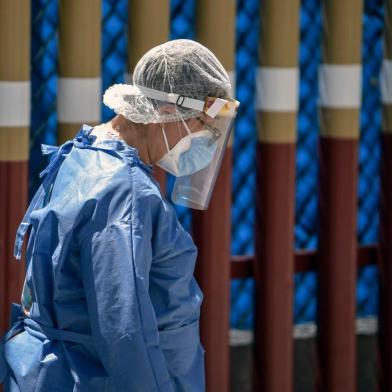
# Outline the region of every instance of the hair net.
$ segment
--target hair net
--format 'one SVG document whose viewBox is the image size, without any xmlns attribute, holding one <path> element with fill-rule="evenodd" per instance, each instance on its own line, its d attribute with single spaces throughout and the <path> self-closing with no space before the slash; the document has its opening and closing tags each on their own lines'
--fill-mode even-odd
<svg viewBox="0 0 392 392">
<path fill-rule="evenodd" d="M 146 96 L 143 87 L 167 93 L 173 93 L 181 96 L 199 100 L 203 100 L 207 97 L 226 98 L 231 98 L 231 84 L 227 73 L 220 62 L 212 52 L 201 44 L 191 40 L 181 39 L 166 42 L 149 50 L 137 63 L 133 75 L 133 84 L 115 84 L 107 89 L 103 98 L 104 104 L 119 114 L 136 123 L 157 123 L 178 121 L 180 117 L 187 119 L 198 116 L 201 111 L 183 107 Z"/>
</svg>

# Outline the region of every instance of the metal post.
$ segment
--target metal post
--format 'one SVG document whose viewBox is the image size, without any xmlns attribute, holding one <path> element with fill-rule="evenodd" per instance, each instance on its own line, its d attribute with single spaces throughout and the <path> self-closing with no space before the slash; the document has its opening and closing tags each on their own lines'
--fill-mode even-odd
<svg viewBox="0 0 392 392">
<path fill-rule="evenodd" d="M 194 211 L 193 216 L 193 235 L 198 248 L 198 259 L 196 267 L 196 276 L 204 295 L 201 318 L 201 339 L 205 349 L 206 391 L 229 391 L 229 334 L 230 286 L 231 212 L 231 180 L 232 140 L 227 147 L 208 211 Z M 210 49 L 222 63 L 227 71 L 233 75 L 235 46 L 235 2 L 231 0 L 200 0 L 197 4 L 197 40 Z"/>
<path fill-rule="evenodd" d="M 8 326 L 9 318 L 9 306 L 11 302 L 20 302 L 21 288 L 24 276 L 24 266 L 13 259 L 13 246 L 18 225 L 26 208 L 27 201 L 30 112 L 30 2 L 21 0 L 0 0 L 0 144 L 0 286 L 0 336 Z"/>
<path fill-rule="evenodd" d="M 101 89 L 100 50 L 101 44 L 101 0 L 60 0 L 59 50 L 59 59 L 58 104 L 58 138 L 60 143 L 73 138 L 82 124 L 96 125 L 100 121 L 102 96 Z"/>
<path fill-rule="evenodd" d="M 359 110 L 361 98 L 361 54 L 362 0 L 348 0 L 344 2 L 337 0 L 324 1 L 324 34 L 323 38 L 324 56 L 319 78 L 320 86 L 321 117 L 320 154 L 320 213 L 319 272 L 318 340 L 320 371 L 319 390 L 331 392 L 354 392 L 356 388 L 356 287 L 357 265 L 356 257 L 357 239 L 356 217 L 357 211 L 357 156 L 359 132 Z"/>
<path fill-rule="evenodd" d="M 152 0 L 131 0 L 129 7 L 129 28 L 128 51 L 128 72 L 130 76 L 140 58 L 149 50 L 154 47 L 167 41 L 169 37 L 170 11 L 170 7 L 169 0 L 162 0 L 158 1 Z M 154 176 L 160 184 L 162 193 L 166 193 L 166 172 L 157 166 L 154 170 Z"/>
<path fill-rule="evenodd" d="M 299 0 L 266 0 L 261 3 L 260 67 L 257 78 L 258 143 L 257 153 L 256 236 L 256 261 L 254 267 L 256 289 L 255 310 L 254 391 L 291 392 L 293 387 L 293 355 L 292 330 L 293 316 L 292 311 L 294 271 L 294 231 L 296 123 L 298 100 L 298 53 L 299 31 Z"/>
<path fill-rule="evenodd" d="M 392 319 L 392 179 L 391 175 L 392 169 L 392 32 L 391 28 L 392 6 L 392 0 L 385 0 L 385 19 L 384 58 L 381 83 L 383 109 L 382 142 L 381 187 L 381 208 L 380 231 L 380 304 L 379 327 L 379 349 L 381 362 L 380 367 L 381 372 L 380 387 L 380 392 L 386 392 L 392 390 L 392 341 L 391 337 Z"/>
</svg>

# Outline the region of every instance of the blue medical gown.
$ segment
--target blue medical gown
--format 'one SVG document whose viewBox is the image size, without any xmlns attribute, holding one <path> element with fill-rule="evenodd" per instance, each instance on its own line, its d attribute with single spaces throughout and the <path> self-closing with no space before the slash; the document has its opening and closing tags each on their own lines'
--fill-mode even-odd
<svg viewBox="0 0 392 392">
<path fill-rule="evenodd" d="M 25 317 L 19 317 L 16 336 L 7 337 L 4 346 L 4 356 L 8 371 L 5 383 L 8 390 L 25 392 L 86 391 L 204 391 L 204 350 L 199 337 L 199 317 L 203 295 L 193 275 L 197 250 L 190 236 L 179 223 L 173 208 L 161 195 L 157 183 L 151 176 L 151 169 L 140 160 L 136 150 L 122 141 L 109 139 L 98 142 L 90 133 L 92 128 L 84 124 L 76 138 L 52 153 L 51 163 L 45 173 L 47 179 L 22 226 L 31 226 L 27 252 L 27 272 L 22 298 L 22 305 Z M 20 248 L 23 238 L 19 235 L 16 246 Z"/>
</svg>

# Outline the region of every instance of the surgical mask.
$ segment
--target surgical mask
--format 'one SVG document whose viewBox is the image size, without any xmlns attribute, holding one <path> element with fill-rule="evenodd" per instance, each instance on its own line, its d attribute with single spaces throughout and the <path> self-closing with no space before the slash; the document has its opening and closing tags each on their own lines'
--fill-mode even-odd
<svg viewBox="0 0 392 392">
<path fill-rule="evenodd" d="M 190 175 L 204 168 L 211 162 L 217 147 L 216 140 L 212 139 L 210 130 L 203 130 L 192 133 L 189 129 L 186 123 L 182 120 L 185 127 L 187 129 L 188 135 L 183 138 L 170 150 L 169 147 L 164 129 L 162 127 L 163 136 L 166 144 L 167 152 L 157 164 L 160 167 L 176 177 L 181 177 Z"/>
</svg>

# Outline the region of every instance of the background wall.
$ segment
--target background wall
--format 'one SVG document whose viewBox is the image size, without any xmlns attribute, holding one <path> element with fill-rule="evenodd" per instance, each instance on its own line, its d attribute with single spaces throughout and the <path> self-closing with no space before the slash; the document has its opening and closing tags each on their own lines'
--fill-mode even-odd
<svg viewBox="0 0 392 392">
<path fill-rule="evenodd" d="M 255 74 L 258 62 L 259 20 L 259 0 L 238 0 L 236 22 L 236 86 L 237 98 L 241 103 L 235 130 L 232 183 L 232 255 L 250 255 L 254 253 L 254 245 L 255 149 L 257 135 L 254 104 L 255 98 Z M 300 72 L 297 160 L 295 245 L 297 249 L 316 249 L 318 216 L 317 189 L 318 162 L 317 157 L 317 140 L 319 132 L 319 120 L 317 116 L 318 95 L 318 67 L 322 59 L 321 47 L 322 17 L 320 0 L 302 0 L 300 22 L 301 39 L 299 60 Z M 363 86 L 361 116 L 361 132 L 359 162 L 360 177 L 358 188 L 358 239 L 361 244 L 369 244 L 377 242 L 379 215 L 379 177 L 381 113 L 379 75 L 382 58 L 383 8 L 381 0 L 366 0 L 363 18 Z M 33 0 L 32 5 L 32 33 L 31 62 L 32 100 L 29 189 L 31 196 L 39 184 L 38 173 L 47 163 L 40 153 L 40 143 L 55 144 L 57 140 L 57 123 L 56 102 L 58 70 L 57 64 L 58 44 L 58 3 L 50 0 Z M 102 19 L 102 91 L 113 83 L 123 82 L 127 66 L 127 0 L 103 0 Z M 295 324 L 315 321 L 317 303 L 315 294 L 317 289 L 317 275 L 314 271 L 295 274 Z M 253 321 L 253 279 L 234 279 L 232 283 L 231 324 L 232 328 L 251 329 Z M 377 266 L 366 266 L 359 271 L 357 290 L 357 309 L 359 317 L 369 317 L 377 314 L 378 303 Z M 170 38 L 195 38 L 196 0 L 171 0 Z M 191 214 L 185 208 L 177 208 L 184 227 L 190 228 Z M 102 120 L 107 121 L 113 115 L 109 109 L 102 105 Z M 173 179 L 168 178 L 169 190 Z"/>
</svg>

